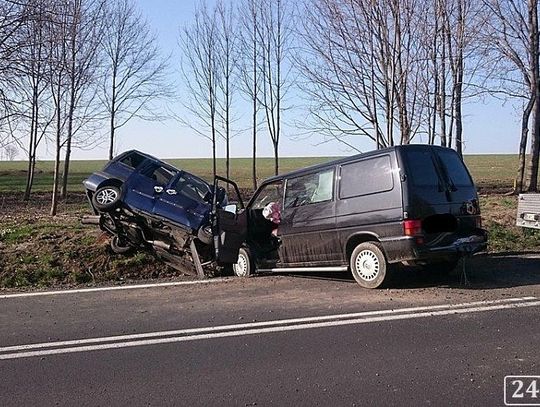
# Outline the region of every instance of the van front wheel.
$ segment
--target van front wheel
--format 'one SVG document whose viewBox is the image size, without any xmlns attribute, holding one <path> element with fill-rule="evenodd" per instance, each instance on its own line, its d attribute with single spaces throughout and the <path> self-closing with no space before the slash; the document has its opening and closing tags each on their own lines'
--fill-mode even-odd
<svg viewBox="0 0 540 407">
<path fill-rule="evenodd" d="M 350 268 L 353 276 L 359 285 L 365 288 L 373 289 L 381 286 L 386 278 L 387 272 L 387 263 L 383 252 L 379 244 L 374 242 L 365 242 L 358 245 L 354 250 L 350 259 Z"/>
<path fill-rule="evenodd" d="M 239 255 L 237 263 L 233 264 L 233 271 L 235 276 L 242 277 L 248 277 L 252 275 L 254 270 L 253 269 L 254 267 L 252 258 L 249 249 L 242 247 L 239 251 Z"/>
</svg>

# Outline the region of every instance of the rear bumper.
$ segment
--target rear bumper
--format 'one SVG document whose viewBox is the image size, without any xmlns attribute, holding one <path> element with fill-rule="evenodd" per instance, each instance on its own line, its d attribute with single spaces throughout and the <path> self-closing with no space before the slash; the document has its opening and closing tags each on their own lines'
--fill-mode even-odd
<svg viewBox="0 0 540 407">
<path fill-rule="evenodd" d="M 415 237 L 404 237 L 397 239 L 390 239 L 382 241 L 389 262 L 393 263 L 405 261 L 435 261 L 448 259 L 470 255 L 486 250 L 488 240 L 487 231 L 481 229 L 477 229 L 474 234 L 456 239 L 451 245 L 439 246 L 418 245 Z"/>
</svg>

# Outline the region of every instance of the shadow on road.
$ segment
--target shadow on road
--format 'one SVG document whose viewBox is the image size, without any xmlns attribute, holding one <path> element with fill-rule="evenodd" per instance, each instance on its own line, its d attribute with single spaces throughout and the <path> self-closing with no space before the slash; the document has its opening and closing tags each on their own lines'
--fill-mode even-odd
<svg viewBox="0 0 540 407">
<path fill-rule="evenodd" d="M 405 289 L 437 287 L 468 289 L 490 289 L 505 288 L 534 285 L 540 285 L 540 254 L 527 254 L 504 253 L 493 255 L 481 255 L 465 260 L 465 269 L 461 262 L 457 269 L 448 275 L 439 275 L 436 270 L 398 267 L 392 273 L 386 287 L 394 289 Z M 318 273 L 286 274 L 292 277 L 334 281 L 355 284 L 355 280 L 349 272 L 341 273 Z"/>
</svg>

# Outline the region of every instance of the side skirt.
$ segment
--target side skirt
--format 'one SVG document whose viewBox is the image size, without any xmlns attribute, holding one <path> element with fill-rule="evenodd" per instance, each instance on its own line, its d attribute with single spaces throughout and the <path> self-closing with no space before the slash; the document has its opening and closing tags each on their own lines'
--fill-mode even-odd
<svg viewBox="0 0 540 407">
<path fill-rule="evenodd" d="M 347 266 L 340 266 L 338 267 L 293 267 L 289 268 L 285 267 L 275 268 L 258 268 L 256 272 L 316 272 L 340 272 L 349 270 Z"/>
</svg>

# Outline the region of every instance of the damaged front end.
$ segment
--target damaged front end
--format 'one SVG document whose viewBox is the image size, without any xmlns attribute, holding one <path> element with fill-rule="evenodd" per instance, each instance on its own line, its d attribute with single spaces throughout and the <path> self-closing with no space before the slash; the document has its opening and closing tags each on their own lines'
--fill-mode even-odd
<svg viewBox="0 0 540 407">
<path fill-rule="evenodd" d="M 245 218 L 242 214 L 243 205 L 237 185 L 233 182 L 217 176 L 213 186 L 206 183 L 209 193 L 201 193 L 201 199 L 195 200 L 181 195 L 185 193 L 185 182 L 181 185 L 172 183 L 168 187 L 154 186 L 155 198 L 150 206 L 143 208 L 132 197 L 139 186 L 126 184 L 121 188 L 104 187 L 96 190 L 91 205 L 95 215 L 84 216 L 81 223 L 96 225 L 110 237 L 110 249 L 118 255 L 138 250 L 146 250 L 152 252 L 170 266 L 183 272 L 195 271 L 200 279 L 213 274 L 225 265 L 230 265 L 237 261 L 239 248 L 245 236 Z M 224 182 L 235 191 L 239 198 L 240 210 L 237 215 L 236 205 L 227 205 L 228 199 L 227 191 L 217 184 Z M 117 201 L 106 202 L 115 190 L 119 197 Z M 187 177 L 183 172 L 180 177 L 183 181 Z"/>
</svg>

